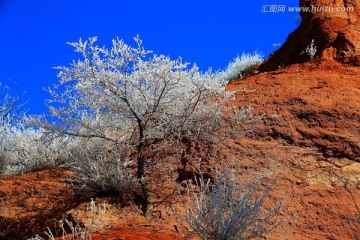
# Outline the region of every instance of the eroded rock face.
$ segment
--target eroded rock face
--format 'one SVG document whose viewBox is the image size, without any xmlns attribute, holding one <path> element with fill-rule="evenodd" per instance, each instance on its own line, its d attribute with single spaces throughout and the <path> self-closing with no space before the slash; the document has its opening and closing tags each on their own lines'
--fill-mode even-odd
<svg viewBox="0 0 360 240">
<path fill-rule="evenodd" d="M 300 0 L 300 6 L 304 8 L 301 13 L 302 21 L 298 29 L 289 35 L 285 43 L 279 50 L 275 52 L 260 66 L 259 70 L 264 72 L 276 69 L 280 66 L 286 66 L 295 63 L 302 63 L 310 60 L 309 55 L 304 52 L 313 39 L 317 48 L 315 58 L 322 59 L 330 59 L 338 61 L 342 63 L 350 64 L 360 66 L 360 0 Z"/>
<path fill-rule="evenodd" d="M 263 172 L 267 167 L 272 174 L 278 172 L 282 179 L 276 185 L 280 188 L 272 193 L 286 198 L 283 210 L 289 216 L 293 216 L 266 238 L 269 239 L 297 239 L 301 240 L 324 239 L 354 239 L 353 235 L 358 233 L 360 222 L 351 221 L 352 227 L 347 219 L 355 219 L 354 215 L 360 212 L 353 207 L 360 203 L 360 193 L 358 181 L 360 174 L 360 68 L 340 63 L 333 60 L 315 60 L 307 63 L 296 64 L 273 71 L 254 76 L 241 81 L 233 81 L 228 86 L 228 90 L 236 90 L 249 89 L 254 91 L 246 91 L 238 92 L 234 103 L 240 106 L 245 103 L 253 107 L 253 114 L 264 114 L 266 117 L 251 124 L 245 137 L 238 140 L 238 144 L 241 148 L 239 159 L 243 167 L 257 173 Z"/>
</svg>

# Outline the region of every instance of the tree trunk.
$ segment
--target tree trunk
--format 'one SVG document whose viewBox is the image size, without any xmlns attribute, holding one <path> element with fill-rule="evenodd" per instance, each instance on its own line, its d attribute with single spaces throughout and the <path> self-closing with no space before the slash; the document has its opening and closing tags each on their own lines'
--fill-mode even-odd
<svg viewBox="0 0 360 240">
<path fill-rule="evenodd" d="M 150 200 L 149 191 L 145 177 L 145 157 L 143 153 L 144 148 L 143 137 L 143 132 L 142 128 L 140 128 L 139 145 L 138 143 L 137 150 L 137 176 L 139 183 L 141 191 L 140 201 L 142 206 L 142 210 L 144 215 L 147 216 L 149 215 L 149 207 L 151 203 Z"/>
</svg>

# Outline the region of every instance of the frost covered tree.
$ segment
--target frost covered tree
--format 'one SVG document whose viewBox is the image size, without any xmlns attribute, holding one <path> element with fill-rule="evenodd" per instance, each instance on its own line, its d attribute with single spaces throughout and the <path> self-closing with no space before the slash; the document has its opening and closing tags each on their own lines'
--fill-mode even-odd
<svg viewBox="0 0 360 240">
<path fill-rule="evenodd" d="M 150 147 L 155 148 L 157 144 L 165 142 L 169 143 L 185 137 L 206 138 L 219 129 L 229 120 L 238 120 L 248 116 L 248 109 L 236 109 L 232 107 L 225 107 L 225 103 L 234 97 L 234 93 L 225 90 L 225 83 L 212 72 L 201 73 L 196 65 L 190 67 L 188 63 L 183 63 L 181 59 L 173 60 L 166 56 L 153 54 L 143 48 L 141 40 L 135 36 L 136 47 L 129 46 L 122 40 L 118 39 L 112 40 L 112 48 L 100 47 L 95 44 L 97 38 L 93 37 L 87 40 L 70 43 L 76 51 L 82 54 L 82 59 L 72 62 L 68 67 L 57 67 L 60 71 L 58 75 L 60 82 L 49 91 L 53 98 L 48 102 L 52 120 L 48 116 L 38 120 L 37 125 L 43 128 L 53 136 L 72 136 L 87 139 L 101 139 L 118 146 L 126 146 L 136 154 L 137 176 L 141 184 L 145 201 L 148 201 L 145 177 L 145 163 L 144 150 Z"/>
</svg>

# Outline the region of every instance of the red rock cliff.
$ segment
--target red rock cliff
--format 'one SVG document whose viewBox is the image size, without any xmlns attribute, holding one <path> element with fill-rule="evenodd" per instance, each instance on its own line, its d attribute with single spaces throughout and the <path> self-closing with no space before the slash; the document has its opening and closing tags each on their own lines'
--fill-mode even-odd
<svg viewBox="0 0 360 240">
<path fill-rule="evenodd" d="M 324 59 L 333 59 L 340 62 L 360 66 L 360 0 L 300 0 L 300 6 L 303 8 L 301 13 L 302 21 L 299 27 L 292 33 L 288 37 L 286 41 L 280 49 L 272 54 L 259 68 L 260 71 L 268 71 L 276 69 L 280 66 L 286 66 L 295 63 L 301 63 L 311 60 L 307 54 L 301 54 L 311 42 L 314 39 L 317 50 L 315 58 Z"/>
</svg>

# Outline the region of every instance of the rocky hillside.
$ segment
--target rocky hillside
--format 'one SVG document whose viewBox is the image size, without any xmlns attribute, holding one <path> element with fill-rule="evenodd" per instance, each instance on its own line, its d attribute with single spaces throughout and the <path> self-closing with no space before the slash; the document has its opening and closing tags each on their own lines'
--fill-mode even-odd
<svg viewBox="0 0 360 240">
<path fill-rule="evenodd" d="M 26 239 L 42 233 L 49 227 L 55 232 L 61 230 L 61 219 L 91 227 L 92 239 L 157 240 L 197 239 L 183 220 L 186 198 L 179 195 L 184 189 L 180 186 L 181 181 L 194 176 L 199 157 L 203 159 L 202 168 L 211 173 L 215 167 L 236 164 L 257 174 L 271 174 L 279 177 L 270 199 L 286 198 L 280 217 L 285 221 L 265 239 L 318 239 L 358 239 L 360 234 L 360 160 L 360 59 L 359 0 L 300 0 L 301 7 L 314 6 L 355 7 L 352 12 L 302 12 L 303 21 L 297 30 L 290 35 L 282 47 L 268 58 L 258 69 L 258 74 L 243 80 L 235 80 L 228 84 L 227 89 L 237 91 L 236 98 L 231 104 L 253 107 L 254 121 L 249 124 L 234 127 L 242 132 L 211 147 L 192 142 L 188 143 L 187 156 L 181 156 L 181 161 L 166 150 L 155 157 L 170 160 L 155 166 L 149 173 L 151 194 L 158 200 L 151 210 L 153 215 L 147 218 L 141 215 L 140 206 L 134 199 L 118 198 L 106 196 L 77 195 L 65 179 L 72 174 L 62 170 L 46 170 L 19 176 L 0 177 L 0 240 Z M 301 53 L 314 38 L 317 50 L 314 62 L 309 60 L 309 56 Z M 94 202 L 91 206 L 90 197 Z"/>
<path fill-rule="evenodd" d="M 358 182 L 360 175 L 360 68 L 341 64 L 334 61 L 324 60 L 319 60 L 302 64 L 294 64 L 288 67 L 231 83 L 229 89 L 251 89 L 256 90 L 239 93 L 236 100 L 239 105 L 245 103 L 249 104 L 254 107 L 256 113 L 265 114 L 261 121 L 255 122 L 246 137 L 238 142 L 242 148 L 242 156 L 241 161 L 249 168 L 260 171 L 278 172 L 282 177 L 277 189 L 279 195 L 283 194 L 287 200 L 283 215 L 294 216 L 292 220 L 282 226 L 280 231 L 268 239 L 350 239 L 353 232 L 345 218 L 355 218 L 358 214 L 357 206 L 360 202 L 360 194 Z"/>
<path fill-rule="evenodd" d="M 347 219 L 359 216 L 357 206 L 360 202 L 360 192 L 358 182 L 360 175 L 360 68 L 342 64 L 329 60 L 318 60 L 313 62 L 292 65 L 275 71 L 263 73 L 241 81 L 235 81 L 229 84 L 229 90 L 238 90 L 237 99 L 231 104 L 248 105 L 254 107 L 254 114 L 261 117 L 251 124 L 243 126 L 246 130 L 246 135 L 221 143 L 221 164 L 214 155 L 208 157 L 208 168 L 236 161 L 241 163 L 242 167 L 257 173 L 270 173 L 280 176 L 273 193 L 273 197 L 285 197 L 285 204 L 282 212 L 283 224 L 267 237 L 271 239 L 350 239 L 357 229 L 350 226 Z M 44 231 L 46 226 L 52 227 L 56 221 L 63 218 L 80 220 L 85 223 L 90 220 L 82 215 L 89 206 L 89 198 L 79 198 L 63 180 L 68 173 L 58 170 L 50 170 L 17 177 L 4 177 L 0 181 L 2 239 L 24 239 Z M 121 205 L 120 199 L 106 198 L 95 198 L 98 204 L 106 202 L 106 211 L 92 239 L 191 239 L 191 232 L 182 219 L 184 211 L 183 199 L 177 193 L 173 193 L 169 198 L 167 203 L 158 205 L 158 210 L 150 220 L 142 216 L 136 205 Z M 169 188 L 179 186 L 179 173 L 184 178 L 184 172 L 191 173 L 197 157 L 204 150 L 194 145 L 188 152 L 193 152 L 193 156 L 189 156 L 189 165 L 182 170 L 181 163 L 173 162 L 171 170 L 156 173 Z M 164 196 L 164 185 L 161 189 L 154 187 L 153 191 Z M 360 227 L 360 223 L 356 222 L 355 227 Z"/>
</svg>

